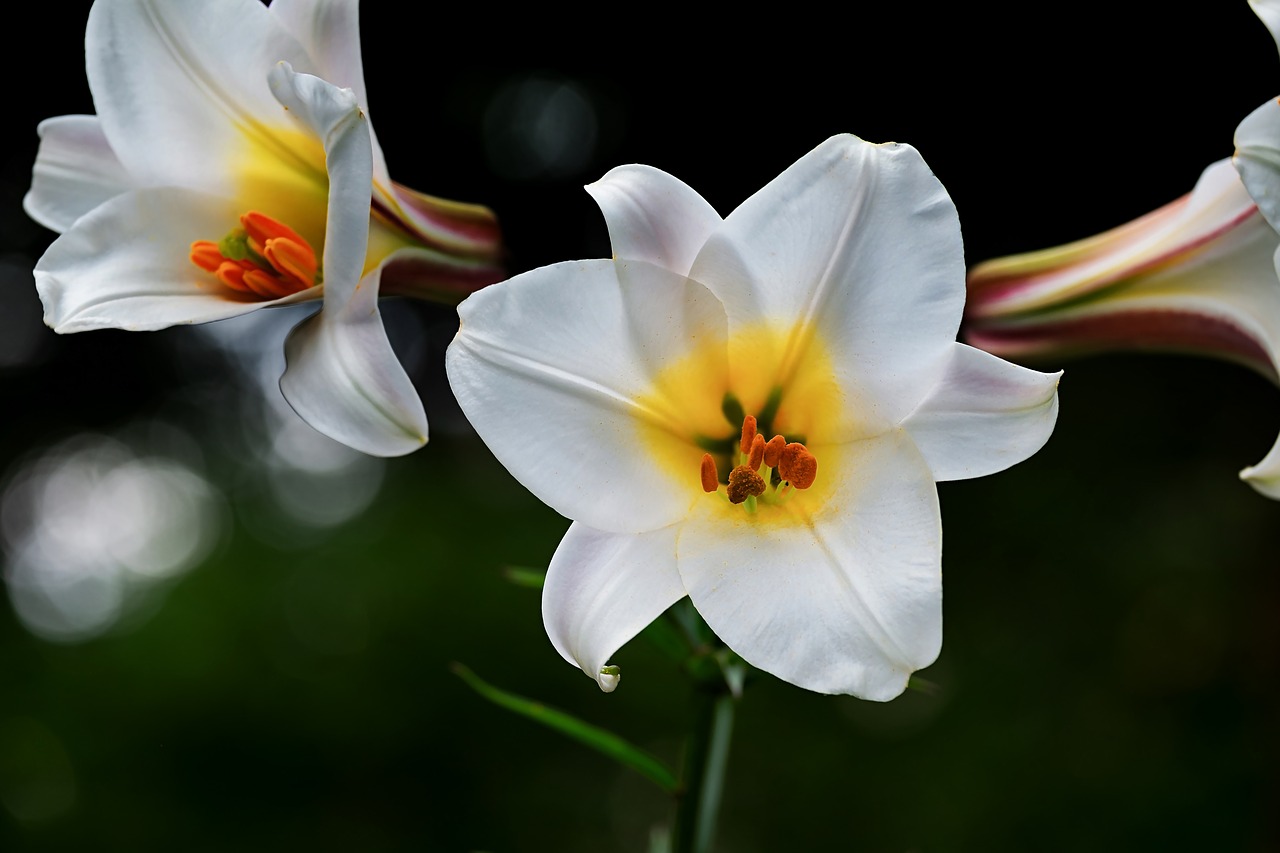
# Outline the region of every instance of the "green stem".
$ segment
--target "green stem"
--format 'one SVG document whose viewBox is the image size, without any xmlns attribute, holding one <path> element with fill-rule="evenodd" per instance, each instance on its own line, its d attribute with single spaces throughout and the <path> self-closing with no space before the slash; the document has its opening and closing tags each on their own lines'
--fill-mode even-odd
<svg viewBox="0 0 1280 853">
<path fill-rule="evenodd" d="M 695 724 L 687 745 L 681 784 L 677 794 L 677 807 L 671 847 L 672 853 L 708 853 L 712 848 L 725 777 L 732 732 L 735 699 L 722 679 L 718 684 L 699 683 L 695 690 L 697 706 Z"/>
</svg>

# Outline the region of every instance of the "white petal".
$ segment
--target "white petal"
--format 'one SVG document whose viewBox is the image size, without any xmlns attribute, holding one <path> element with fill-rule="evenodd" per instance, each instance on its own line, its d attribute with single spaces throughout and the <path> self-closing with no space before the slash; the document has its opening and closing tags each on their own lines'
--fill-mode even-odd
<svg viewBox="0 0 1280 853">
<path fill-rule="evenodd" d="M 1280 228 L 1280 102 L 1274 99 L 1263 104 L 1244 119 L 1236 129 L 1235 138 L 1236 150 L 1233 161 L 1248 192 L 1273 228 Z"/>
<path fill-rule="evenodd" d="M 37 127 L 40 142 L 32 178 L 32 184 L 22 203 L 29 216 L 52 231 L 65 232 L 78 218 L 109 199 L 131 188 L 130 178 L 107 141 L 96 116 L 68 115 L 45 120 Z"/>
<path fill-rule="evenodd" d="M 543 618 L 547 633 L 559 654 L 598 682 L 602 690 L 610 693 L 618 684 L 618 675 L 600 673 L 615 652 L 685 594 L 675 563 L 676 530 L 674 526 L 642 534 L 616 534 L 597 531 L 576 522 L 571 525 L 549 564 L 542 599 Z"/>
<path fill-rule="evenodd" d="M 288 121 L 267 87 L 267 74 L 277 61 L 288 61 L 305 71 L 310 61 L 303 48 L 258 0 L 97 0 L 90 10 L 86 38 L 86 58 L 89 83 L 106 137 L 129 172 L 141 184 L 176 185 L 222 192 L 230 178 L 231 158 L 243 154 L 247 133 L 259 137 Z"/>
<path fill-rule="evenodd" d="M 339 88 L 315 76 L 295 72 L 288 63 L 280 62 L 272 68 L 269 77 L 271 90 L 282 106 L 323 142 L 328 176 L 328 204 L 326 216 L 323 268 L 326 310 L 340 309 L 354 298 L 365 264 L 368 242 L 372 168 L 368 122 L 351 90 Z M 363 311 L 376 304 L 376 288 L 365 288 L 358 310 Z"/>
<path fill-rule="evenodd" d="M 361 278 L 368 242 L 372 165 L 368 123 L 351 90 L 341 89 L 317 77 L 296 73 L 284 62 L 271 71 L 271 89 L 286 108 L 324 142 L 329 188 L 323 267 L 325 298 L 323 311 L 296 327 L 286 343 L 287 368 L 281 380 L 281 392 L 299 415 L 317 430 L 351 447 L 373 455 L 394 456 L 411 452 L 427 441 L 427 420 L 420 398 L 392 350 L 381 321 L 377 303 L 381 267 Z"/>
<path fill-rule="evenodd" d="M 938 385 L 917 410 L 903 424 L 929 464 L 934 480 L 962 479 L 993 474 L 1027 458 L 1042 447 L 1053 430 L 1058 410 L 1057 384 L 1062 372 L 1047 374 L 1025 368 L 957 342 L 947 371 Z"/>
<path fill-rule="evenodd" d="M 1239 476 L 1261 494 L 1275 500 L 1280 500 L 1280 438 L 1275 443 L 1264 459 L 1255 465 L 1243 469 Z"/>
<path fill-rule="evenodd" d="M 656 266 L 637 262 L 581 261 L 540 268 L 476 292 L 458 307 L 462 325 L 445 358 L 450 384 L 465 414 L 496 456 L 522 484 L 559 513 L 599 530 L 634 533 L 666 526 L 685 515 L 703 451 L 692 444 L 692 428 L 685 430 L 688 414 L 654 395 L 654 376 L 697 346 L 723 341 L 725 320 L 719 302 L 702 287 Z M 680 481 L 655 461 L 646 435 L 659 435 L 688 451 L 688 480 Z M 725 386 L 708 388 L 713 410 L 718 411 Z"/>
<path fill-rule="evenodd" d="M 312 59 L 311 72 L 339 87 L 352 89 L 360 105 L 368 112 L 369 102 L 363 73 L 357 0 L 272 0 L 269 11 L 300 42 Z M 371 138 L 374 156 L 374 172 L 376 183 L 390 189 L 391 182 L 382 152 L 371 126 Z"/>
<path fill-rule="evenodd" d="M 1110 299 L 1113 292 L 1129 290 L 1131 280 L 1143 281 L 1171 267 L 1178 268 L 1199 263 L 1206 247 L 1217 254 L 1215 246 L 1235 240 L 1236 232 L 1266 223 L 1256 222 L 1256 205 L 1229 160 L 1222 160 L 1205 168 L 1191 192 L 1155 211 L 1109 231 L 1067 245 L 980 263 L 970 274 L 967 312 L 970 321 L 1055 310 L 1063 305 L 1094 299 Z"/>
<path fill-rule="evenodd" d="M 749 663 L 801 687 L 825 693 L 847 693 L 882 702 L 901 694 L 911 673 L 933 662 L 941 645 L 941 527 L 936 490 L 925 461 L 902 431 L 896 431 L 843 447 L 838 468 L 822 468 L 819 476 L 840 478 L 827 502 L 808 517 L 773 519 L 768 513 L 786 514 L 790 507 L 761 506 L 754 516 L 711 497 L 699 503 L 677 540 L 678 568 L 691 601 L 718 636 Z"/>
<path fill-rule="evenodd" d="M 1280 292 L 1280 246 L 1274 253 L 1274 268 L 1278 277 L 1270 282 L 1271 287 L 1267 293 L 1273 297 L 1269 301 L 1258 298 L 1261 294 L 1252 292 L 1256 312 L 1265 313 L 1266 333 L 1264 337 L 1273 370 L 1272 381 L 1280 371 L 1280 296 L 1275 295 Z M 1261 462 L 1241 470 L 1240 476 L 1261 494 L 1280 501 L 1280 437 Z M 1252 320 L 1255 315 L 1249 315 L 1245 319 Z M 1263 322 L 1259 322 L 1257 326 L 1263 326 Z"/>
<path fill-rule="evenodd" d="M 190 244 L 196 240 L 219 239 L 237 223 L 239 211 L 225 198 L 177 188 L 153 188 L 131 191 L 114 197 L 85 215 L 51 245 L 35 266 L 36 285 L 45 309 L 45 322 L 60 334 L 108 327 L 138 331 L 159 329 L 178 324 L 206 322 L 242 314 L 268 305 L 288 304 L 320 297 L 320 291 L 313 289 L 267 303 L 231 291 L 190 261 Z"/>
<path fill-rule="evenodd" d="M 841 385 L 860 401 L 875 401 L 882 419 L 895 423 L 917 406 L 942 371 L 956 335 L 963 307 L 965 270 L 957 212 L 947 193 L 913 147 L 895 144 L 873 145 L 845 134 L 825 141 L 732 212 L 700 253 L 690 273 L 724 301 L 732 332 L 761 322 L 794 328 L 789 360 L 777 366 L 779 384 L 784 387 L 815 330 L 831 354 Z"/>
<path fill-rule="evenodd" d="M 365 311 L 332 312 L 326 308 L 295 328 L 285 343 L 286 370 L 280 381 L 281 391 L 294 410 L 316 430 L 352 448 L 376 456 L 399 456 L 416 450 L 428 440 L 428 424 L 421 400 L 390 346 L 374 300 Z M 370 273 L 361 287 L 376 295 L 378 270 Z"/>
<path fill-rule="evenodd" d="M 1249 0 L 1250 6 L 1267 27 L 1276 41 L 1280 46 L 1280 0 Z"/>
<path fill-rule="evenodd" d="M 361 105 L 367 107 L 368 103 L 362 64 L 357 0 L 272 0 L 269 6 L 271 14 L 290 32 L 307 51 L 313 61 L 312 72 L 339 87 L 352 89 Z"/>
<path fill-rule="evenodd" d="M 607 222 L 614 258 L 647 261 L 682 275 L 687 275 L 698 253 L 722 220 L 709 203 L 685 183 L 662 171 L 645 165 L 625 165 L 613 169 L 597 182 L 585 187 L 599 205 Z"/>
</svg>

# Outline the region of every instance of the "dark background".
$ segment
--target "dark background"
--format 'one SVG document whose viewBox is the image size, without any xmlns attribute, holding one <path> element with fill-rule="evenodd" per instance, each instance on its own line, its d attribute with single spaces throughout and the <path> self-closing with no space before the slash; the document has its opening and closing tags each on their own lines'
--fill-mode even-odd
<svg viewBox="0 0 1280 853">
<path fill-rule="evenodd" d="M 642 850 L 671 813 L 665 797 L 639 776 L 480 699 L 447 669 L 460 660 L 491 681 L 613 729 L 674 764 L 689 716 L 688 692 L 677 669 L 639 640 L 619 653 L 625 685 L 608 697 L 553 651 L 541 627 L 537 592 L 508 583 L 504 565 L 544 566 L 567 524 L 514 483 L 469 431 L 443 384 L 442 354 L 452 335 L 452 308 L 386 302 L 387 324 L 425 398 L 433 441 L 406 459 L 290 467 L 263 398 L 236 361 L 197 329 L 56 336 L 42 326 L 29 270 L 53 236 L 21 213 L 41 117 L 93 110 L 83 75 L 84 4 L 30 4 L 1 61 L 10 98 L 0 156 L 0 453 L 9 598 L 20 532 L 34 525 L 15 486 L 91 447 L 113 447 L 139 460 L 177 460 L 204 479 L 203 556 L 161 581 L 128 581 L 119 613 L 104 621 L 33 624 L 16 603 L 0 613 L 0 850 Z M 1046 449 L 1006 474 L 943 485 L 946 647 L 925 676 L 941 688 L 880 705 L 807 693 L 766 676 L 753 683 L 739 709 L 718 850 L 1277 850 L 1280 508 L 1236 479 L 1238 469 L 1262 459 L 1280 427 L 1277 389 L 1239 367 L 1170 356 L 1120 355 L 1065 364 L 1059 424 Z M 833 132 L 916 145 L 957 203 L 970 262 L 1069 241 L 1124 222 L 1190 190 L 1203 166 L 1231 154 L 1234 125 L 1280 88 L 1280 57 L 1244 0 L 1173 14 L 1159 4 L 991 4 L 940 13 L 920 4 L 845 8 L 849 22 L 796 5 L 711 18 L 632 7 L 622 14 L 506 16 L 493 7 L 454 9 L 366 1 L 362 22 L 371 112 L 395 179 L 431 194 L 488 204 L 502 219 L 512 274 L 555 261 L 608 255 L 604 222 L 582 187 L 618 163 L 647 162 L 686 180 L 724 214 Z M 327 499 L 376 487 L 367 509 L 323 512 Z M 291 317 L 254 332 L 262 350 L 275 353 Z M 69 525 L 92 532 L 91 512 L 67 498 Z"/>
</svg>

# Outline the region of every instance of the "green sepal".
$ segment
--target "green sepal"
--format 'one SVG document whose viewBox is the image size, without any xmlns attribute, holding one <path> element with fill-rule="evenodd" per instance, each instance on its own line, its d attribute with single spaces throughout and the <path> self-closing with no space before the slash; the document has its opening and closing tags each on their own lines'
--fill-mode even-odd
<svg viewBox="0 0 1280 853">
<path fill-rule="evenodd" d="M 675 775 L 660 760 L 626 741 L 613 733 L 580 720 L 566 713 L 490 685 L 462 664 L 453 662 L 450 669 L 480 695 L 497 705 L 555 730 L 591 748 L 646 777 L 668 793 L 675 793 L 678 785 Z"/>
</svg>

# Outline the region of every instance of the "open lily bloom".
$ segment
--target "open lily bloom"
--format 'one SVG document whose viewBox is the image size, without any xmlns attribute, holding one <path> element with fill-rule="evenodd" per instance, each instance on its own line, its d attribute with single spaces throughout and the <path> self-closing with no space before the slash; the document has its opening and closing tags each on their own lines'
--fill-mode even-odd
<svg viewBox="0 0 1280 853">
<path fill-rule="evenodd" d="M 717 636 L 749 663 L 807 689 L 885 700 L 901 693 L 911 672 L 934 661 L 941 644 L 941 525 L 935 481 L 988 475 L 1026 458 L 1046 441 L 1057 415 L 1056 377 L 1019 367 L 954 341 L 964 302 L 962 243 L 956 211 L 947 193 L 911 146 L 870 144 L 848 135 L 831 137 L 723 219 L 691 188 L 664 172 L 640 165 L 618 167 L 588 188 L 607 220 L 615 258 L 549 265 L 478 292 L 459 305 L 462 324 L 446 358 L 451 385 L 475 429 L 514 476 L 572 523 L 550 563 L 543 595 L 544 623 L 557 650 L 609 691 L 619 682 L 610 658 L 619 647 L 686 594 Z"/>
<path fill-rule="evenodd" d="M 1116 350 L 1176 351 L 1225 359 L 1248 366 L 1274 382 L 1280 382 L 1280 277 L 1277 273 L 1280 217 L 1280 104 L 1273 100 L 1256 110 L 1237 127 L 1234 163 L 1224 160 L 1207 167 L 1191 193 L 1135 221 L 1099 235 L 1064 246 L 985 262 L 970 271 L 964 338 L 973 345 L 1004 357 L 1042 359 Z M 1280 500 L 1280 439 L 1263 460 L 1239 474 L 1263 495 Z M 1251 5 L 1276 36 L 1280 31 L 1280 0 L 1251 0 Z"/>
<path fill-rule="evenodd" d="M 323 309 L 294 330 L 285 348 L 288 366 L 280 386 L 289 403 L 315 428 L 352 447 L 376 455 L 406 454 L 427 440 L 427 423 L 422 404 L 388 342 L 377 311 L 379 292 L 455 300 L 499 277 L 497 226 L 489 210 L 426 196 L 392 182 L 368 117 L 354 0 L 276 0 L 268 7 L 255 0 L 97 0 L 91 10 L 86 35 L 87 72 L 97 115 L 51 118 L 40 125 L 41 143 L 25 208 L 34 219 L 61 234 L 36 265 L 35 276 L 47 323 L 60 333 L 103 328 L 146 330 L 222 319 L 267 307 L 323 299 Z"/>
</svg>

